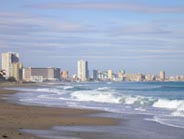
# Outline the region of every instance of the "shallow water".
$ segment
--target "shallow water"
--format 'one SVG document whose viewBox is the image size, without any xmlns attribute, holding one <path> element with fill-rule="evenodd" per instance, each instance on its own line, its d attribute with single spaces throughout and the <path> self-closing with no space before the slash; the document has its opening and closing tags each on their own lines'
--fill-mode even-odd
<svg viewBox="0 0 184 139">
<path fill-rule="evenodd" d="M 79 108 L 98 109 L 116 113 L 142 114 L 153 115 L 150 119 L 145 119 L 148 121 L 154 121 L 158 123 L 178 128 L 184 128 L 184 82 L 114 82 L 111 83 L 107 82 L 97 82 L 99 83 L 92 82 L 87 83 L 67 83 L 47 84 L 39 87 L 25 88 L 13 88 L 16 90 L 25 91 L 28 93 L 18 93 L 12 96 L 10 99 L 22 104 L 29 105 L 39 105 L 55 107 L 66 107 Z"/>
<path fill-rule="evenodd" d="M 158 123 L 151 121 L 143 120 L 146 119 L 153 117 L 151 116 L 145 115 L 127 114 L 123 114 L 124 119 L 122 119 L 122 121 L 119 125 L 111 126 L 56 126 L 52 128 L 49 130 L 37 130 L 27 129 L 21 130 L 24 132 L 33 134 L 42 137 L 50 139 L 95 139 L 125 139 L 182 139 L 184 136 L 184 130 L 180 128 L 176 128 L 168 126 L 162 125 Z M 109 117 L 120 118 L 120 117 L 119 113 L 118 115 L 111 113 L 107 113 L 108 118 Z M 102 114 L 101 116 L 105 116 L 106 118 L 106 114 Z"/>
</svg>

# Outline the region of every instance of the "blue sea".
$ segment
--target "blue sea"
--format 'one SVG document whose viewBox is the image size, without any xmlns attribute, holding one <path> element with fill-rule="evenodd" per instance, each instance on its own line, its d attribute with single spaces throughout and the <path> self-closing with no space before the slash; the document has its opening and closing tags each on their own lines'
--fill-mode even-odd
<svg viewBox="0 0 184 139">
<path fill-rule="evenodd" d="M 53 107 L 62 107 L 79 108 L 96 109 L 121 114 L 134 114 L 138 115 L 140 114 L 151 115 L 151 118 L 146 118 L 143 120 L 152 121 L 160 124 L 177 128 L 184 128 L 184 82 L 96 82 L 74 83 L 68 83 L 59 82 L 55 83 L 46 83 L 38 87 L 20 88 L 13 88 L 20 91 L 25 91 L 28 93 L 18 93 L 10 97 L 15 100 L 19 103 L 26 105 L 37 105 Z"/>
</svg>

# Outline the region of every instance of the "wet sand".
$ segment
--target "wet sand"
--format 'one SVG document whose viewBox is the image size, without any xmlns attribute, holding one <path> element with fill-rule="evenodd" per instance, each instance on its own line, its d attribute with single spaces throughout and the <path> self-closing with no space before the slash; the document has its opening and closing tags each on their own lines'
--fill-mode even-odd
<svg viewBox="0 0 184 139">
<path fill-rule="evenodd" d="M 13 93 L 16 93 L 16 91 L 6 90 L 0 88 L 0 139 L 6 139 L 4 138 L 11 139 L 41 139 L 40 137 L 36 137 L 33 135 L 27 134 L 21 132 L 25 129 L 49 129 L 56 125 L 59 126 L 73 126 L 75 125 L 80 126 L 87 125 L 91 126 L 114 125 L 118 124 L 119 121 L 117 119 L 100 117 L 90 117 L 89 114 L 92 114 L 101 113 L 101 111 L 81 109 L 59 108 L 42 107 L 38 106 L 27 106 L 6 102 L 8 101 L 1 99 L 5 96 L 9 95 Z"/>
</svg>

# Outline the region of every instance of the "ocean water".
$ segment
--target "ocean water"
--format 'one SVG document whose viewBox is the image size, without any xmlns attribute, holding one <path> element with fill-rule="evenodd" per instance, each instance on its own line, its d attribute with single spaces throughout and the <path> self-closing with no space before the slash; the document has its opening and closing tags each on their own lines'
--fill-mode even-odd
<svg viewBox="0 0 184 139">
<path fill-rule="evenodd" d="M 144 120 L 157 122 L 161 124 L 178 128 L 184 128 L 184 82 L 90 82 L 86 83 L 49 83 L 38 87 L 22 88 L 13 88 L 20 91 L 25 91 L 28 93 L 18 93 L 10 97 L 13 99 L 24 105 L 38 105 L 54 107 L 64 107 L 81 108 L 96 109 L 103 110 L 115 113 L 138 114 L 143 114 L 150 115 L 154 118 L 144 119 Z"/>
</svg>

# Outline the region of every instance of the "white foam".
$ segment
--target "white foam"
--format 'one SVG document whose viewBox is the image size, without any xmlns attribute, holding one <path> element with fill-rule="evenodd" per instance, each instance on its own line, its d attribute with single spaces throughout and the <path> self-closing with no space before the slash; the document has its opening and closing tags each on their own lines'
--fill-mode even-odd
<svg viewBox="0 0 184 139">
<path fill-rule="evenodd" d="M 74 88 L 73 86 L 63 86 L 63 89 L 66 90 Z"/>
<path fill-rule="evenodd" d="M 123 104 L 131 105 L 142 106 L 140 107 L 145 106 L 147 106 L 152 104 L 152 103 L 156 100 L 151 97 L 136 96 L 124 95 L 123 94 L 121 101 Z"/>
<path fill-rule="evenodd" d="M 154 103 L 153 106 L 154 107 L 160 108 L 173 109 L 177 109 L 182 106 L 184 106 L 184 101 L 182 100 L 170 100 L 164 99 L 160 99 Z M 183 107 L 179 109 L 184 109 Z"/>
<path fill-rule="evenodd" d="M 145 112 L 147 110 L 141 107 L 138 108 L 135 108 L 136 111 L 140 111 Z"/>
<path fill-rule="evenodd" d="M 173 113 L 172 111 L 171 116 L 175 116 L 184 117 L 184 100 L 172 100 L 160 99 L 154 103 L 153 106 L 153 107 L 165 109 L 173 110 Z"/>
<path fill-rule="evenodd" d="M 180 117 L 184 117 L 184 102 L 182 102 L 178 107 L 176 111 L 175 111 L 170 115 Z"/>
<path fill-rule="evenodd" d="M 95 90 L 91 91 L 77 91 L 72 93 L 71 96 L 74 99 L 78 101 L 91 101 L 95 102 L 108 103 L 120 103 L 120 100 L 121 98 L 114 95 L 112 93 L 106 92 L 94 91 Z"/>
<path fill-rule="evenodd" d="M 109 87 L 100 87 L 96 90 L 101 91 L 107 91 L 112 89 Z"/>
<path fill-rule="evenodd" d="M 36 90 L 36 91 L 41 92 L 53 93 L 57 94 L 61 95 L 59 94 L 63 94 L 67 93 L 63 91 L 58 89 L 50 88 L 39 88 L 37 89 Z"/>
<path fill-rule="evenodd" d="M 92 90 L 90 91 L 78 91 L 71 93 L 71 98 L 76 101 L 83 101 L 87 102 L 87 101 L 103 103 L 119 104 L 134 105 L 137 107 L 143 107 L 149 105 L 151 106 L 154 100 L 153 98 L 149 97 L 138 96 L 124 95 L 116 94 L 118 93 L 108 90 L 109 91 L 104 91 Z"/>
<path fill-rule="evenodd" d="M 125 102 L 123 103 L 128 104 L 134 104 L 137 100 L 138 102 L 138 98 L 136 97 L 125 97 Z"/>
</svg>

